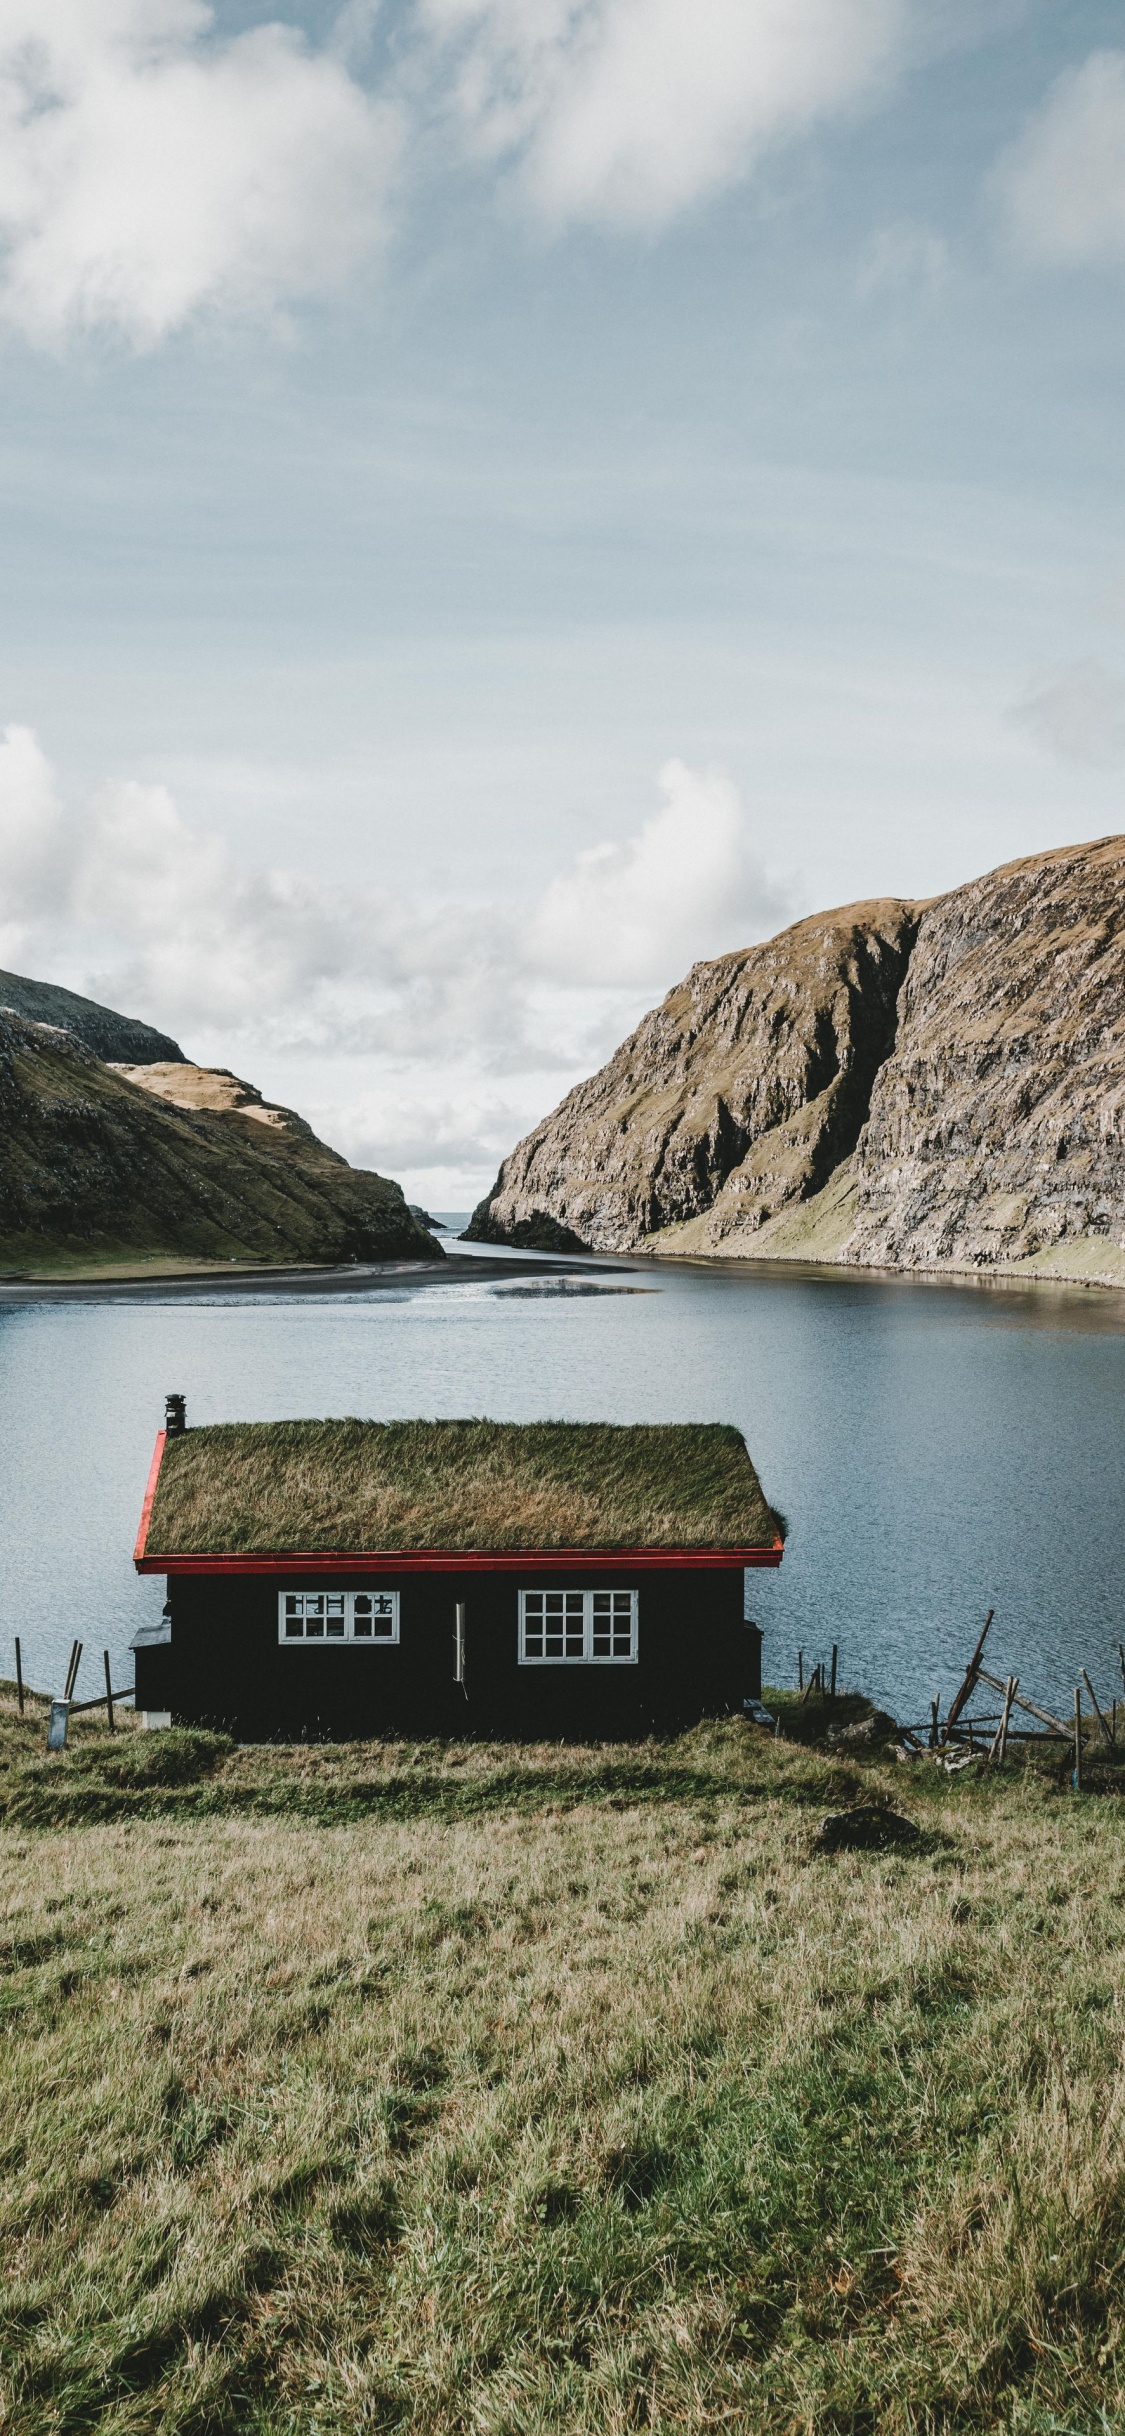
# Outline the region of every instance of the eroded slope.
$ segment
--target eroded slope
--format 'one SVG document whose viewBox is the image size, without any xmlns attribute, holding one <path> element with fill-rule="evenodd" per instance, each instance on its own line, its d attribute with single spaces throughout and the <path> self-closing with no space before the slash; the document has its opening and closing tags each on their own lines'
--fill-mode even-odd
<svg viewBox="0 0 1125 2436">
<path fill-rule="evenodd" d="M 41 1266 L 48 1259 L 117 1257 L 123 1254 L 318 1262 L 394 1258 L 441 1258 L 441 1247 L 412 1219 L 398 1185 L 373 1173 L 353 1169 L 287 1110 L 264 1111 L 259 1095 L 229 1076 L 210 1101 L 200 1087 L 195 1105 L 175 1105 L 94 1056 L 68 1031 L 0 1012 L 0 1263 L 7 1267 Z M 176 1070 L 188 1078 L 205 1072 L 190 1066 Z"/>
<path fill-rule="evenodd" d="M 1117 837 L 1020 860 L 922 907 L 890 899 L 807 920 L 754 949 L 697 966 L 591 1081 L 580 1086 L 511 1155 L 471 1227 L 476 1237 L 651 1252 L 810 1259 L 869 1266 L 1012 1270 L 1125 1283 L 1125 839 Z"/>
<path fill-rule="evenodd" d="M 896 898 L 855 905 L 799 923 L 770 942 L 696 966 L 594 1077 L 577 1088 L 505 1161 L 492 1193 L 474 1215 L 470 1236 L 554 1248 L 634 1249 L 690 1221 L 705 1220 L 708 1249 L 752 1234 L 780 1212 L 815 1195 L 854 1148 L 869 1105 L 874 1078 L 893 1041 L 897 999 L 918 921 L 918 910 Z"/>
<path fill-rule="evenodd" d="M 1125 1270 L 1125 839 L 1119 837 L 1018 861 L 937 901 L 923 917 L 902 994 L 896 1047 L 878 1076 L 855 1160 L 855 1222 L 841 1253 L 846 1260 L 902 1266 L 1027 1264 L 1085 1275 Z"/>
</svg>

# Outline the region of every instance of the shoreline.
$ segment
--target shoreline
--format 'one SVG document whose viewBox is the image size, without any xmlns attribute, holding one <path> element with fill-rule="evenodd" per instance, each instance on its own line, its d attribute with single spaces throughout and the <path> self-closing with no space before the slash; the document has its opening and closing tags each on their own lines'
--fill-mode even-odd
<svg viewBox="0 0 1125 2436">
<path fill-rule="evenodd" d="M 163 1270 L 158 1275 L 109 1271 L 84 1277 L 48 1278 L 22 1274 L 0 1275 L 0 1307 L 44 1302 L 181 1300 L 216 1291 L 223 1295 L 274 1293 L 287 1296 L 370 1293 L 397 1289 L 498 1280 L 512 1275 L 513 1252 L 498 1252 L 494 1257 L 451 1254 L 439 1262 L 401 1261 L 322 1267 L 253 1267 Z M 522 1274 L 549 1276 L 579 1273 L 588 1264 L 568 1257 L 530 1254 L 517 1256 Z"/>
</svg>

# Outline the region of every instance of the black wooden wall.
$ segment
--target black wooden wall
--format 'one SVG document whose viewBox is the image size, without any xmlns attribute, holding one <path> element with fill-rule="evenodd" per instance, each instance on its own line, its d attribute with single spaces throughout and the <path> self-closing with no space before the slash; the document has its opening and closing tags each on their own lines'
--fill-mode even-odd
<svg viewBox="0 0 1125 2436">
<path fill-rule="evenodd" d="M 359 1574 L 332 1587 L 398 1589 L 401 1639 L 393 1644 L 278 1644 L 278 1590 L 325 1587 L 312 1577 L 182 1576 L 170 1578 L 171 1636 L 167 1645 L 136 1649 L 137 1708 L 171 1712 L 173 1722 L 214 1726 L 245 1740 L 344 1739 L 406 1735 L 596 1740 L 679 1730 L 704 1716 L 740 1711 L 744 1697 L 760 1695 L 761 1635 L 744 1621 L 741 1567 L 589 1576 L 583 1586 L 631 1588 L 639 1592 L 637 1664 L 519 1666 L 518 1661 L 518 1589 L 576 1587 L 580 1577 L 529 1570 L 527 1574 Z M 455 1604 L 466 1607 L 466 1689 L 453 1681 Z"/>
</svg>

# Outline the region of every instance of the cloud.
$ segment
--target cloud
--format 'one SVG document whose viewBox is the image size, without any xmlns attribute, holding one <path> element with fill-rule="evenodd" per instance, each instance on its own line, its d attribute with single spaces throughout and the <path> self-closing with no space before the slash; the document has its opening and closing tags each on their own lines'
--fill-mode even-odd
<svg viewBox="0 0 1125 2436">
<path fill-rule="evenodd" d="M 235 1049 L 372 1057 L 412 1071 L 434 1060 L 493 1074 L 582 1070 L 598 1062 L 648 1002 L 701 955 L 740 945 L 787 915 L 748 851 L 743 811 L 729 779 L 671 762 L 660 775 L 664 804 L 635 837 L 589 849 L 535 901 L 420 905 L 374 889 L 328 887 L 299 873 L 241 868 L 222 839 L 188 827 L 165 787 L 120 781 L 104 786 L 85 807 L 66 807 L 46 757 L 30 729 L 9 728 L 0 741 L 0 933 L 11 964 L 62 980 L 192 1039 L 222 1043 L 223 1063 Z"/>
<path fill-rule="evenodd" d="M 364 1091 L 344 1104 L 321 1111 L 331 1138 L 355 1164 L 384 1164 L 391 1172 L 435 1170 L 442 1174 L 492 1172 L 525 1128 L 521 1113 L 506 1100 L 483 1094 L 469 1080 L 454 1100 L 445 1092 Z"/>
<path fill-rule="evenodd" d="M 17 947 L 29 923 L 50 908 L 65 883 L 65 821 L 53 774 L 31 728 L 10 725 L 0 735 L 0 944 L 6 954 L 9 941 Z"/>
<path fill-rule="evenodd" d="M 998 166 L 994 185 L 1015 241 L 1030 259 L 1060 266 L 1117 262 L 1125 259 L 1125 52 L 1107 49 L 1094 52 L 1081 67 L 1063 73 Z"/>
<path fill-rule="evenodd" d="M 0 20 L 0 314 L 34 342 L 56 345 L 78 330 L 108 329 L 143 349 L 205 312 L 272 314 L 292 299 L 336 288 L 378 238 L 400 139 L 398 116 L 385 101 L 368 97 L 337 58 L 313 51 L 292 27 L 264 23 L 227 39 L 216 37 L 212 10 L 196 0 L 5 0 Z"/>
<path fill-rule="evenodd" d="M 484 158 L 521 157 L 524 184 L 537 208 L 550 220 L 589 219 L 639 229 L 659 227 L 685 208 L 748 175 L 765 150 L 870 96 L 899 61 L 909 22 L 908 0 L 422 0 L 421 19 L 452 66 L 454 104 Z"/>
<path fill-rule="evenodd" d="M 1091 657 L 1060 668 L 1034 686 L 1007 714 L 1010 721 L 1031 733 L 1043 746 L 1063 760 L 1097 768 L 1110 768 L 1125 760 L 1125 681 Z"/>
<path fill-rule="evenodd" d="M 658 774 L 664 805 L 634 838 L 584 850 L 571 870 L 550 882 L 530 926 L 528 951 L 537 968 L 558 980 L 605 985 L 659 984 L 678 976 L 698 956 L 742 944 L 744 930 L 783 918 L 782 903 L 748 853 L 743 814 L 735 787 L 721 772 L 696 773 L 673 759 Z"/>
</svg>

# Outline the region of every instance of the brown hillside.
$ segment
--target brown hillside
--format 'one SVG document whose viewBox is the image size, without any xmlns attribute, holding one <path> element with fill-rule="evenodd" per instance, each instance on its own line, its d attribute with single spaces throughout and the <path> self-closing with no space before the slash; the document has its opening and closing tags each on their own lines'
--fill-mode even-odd
<svg viewBox="0 0 1125 2436">
<path fill-rule="evenodd" d="M 471 1231 L 486 1239 L 548 1241 L 552 1227 L 594 1249 L 823 1260 L 861 1265 L 1008 1270 L 1125 1283 L 1125 839 L 1118 837 L 1022 859 L 923 906 L 891 900 L 801 922 L 766 945 L 696 967 L 595 1077 L 581 1086 L 509 1156 Z"/>
<path fill-rule="evenodd" d="M 441 1247 L 411 1217 L 397 1183 L 351 1167 L 287 1110 L 266 1110 L 259 1094 L 228 1075 L 207 1104 L 175 1105 L 135 1079 L 91 1054 L 70 1032 L 0 1011 L 0 1264 L 11 1270 L 62 1258 L 145 1256 L 322 1263 L 389 1258 L 441 1258 Z M 181 1065 L 181 1095 L 189 1096 L 201 1069 Z M 140 1069 L 146 1078 L 170 1071 L 167 1066 Z"/>
<path fill-rule="evenodd" d="M 582 1084 L 506 1159 L 490 1198 L 476 1211 L 469 1233 L 479 1239 L 618 1250 L 635 1248 L 675 1226 L 712 1211 L 719 1236 L 737 1226 L 755 1226 L 817 1192 L 855 1145 L 869 1105 L 874 1078 L 893 1041 L 896 1002 L 918 921 L 918 909 L 895 899 L 855 905 L 799 923 L 769 942 L 695 967 L 593 1078 Z"/>
</svg>

